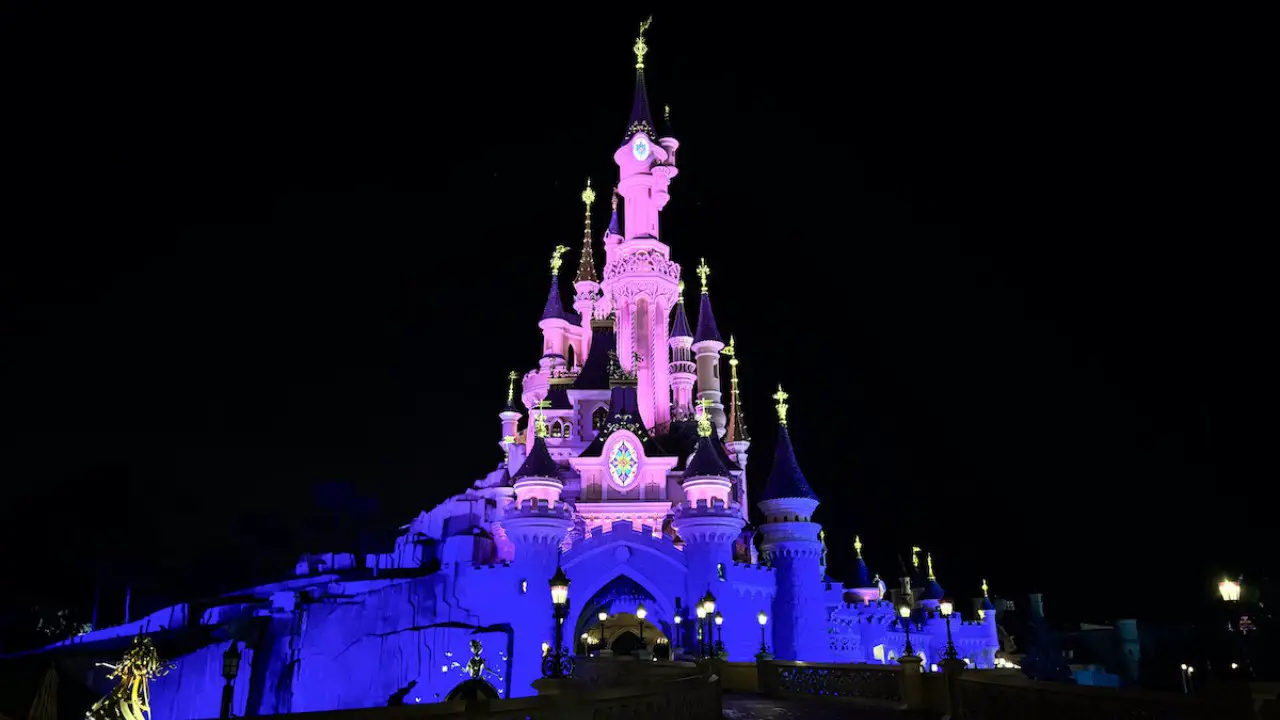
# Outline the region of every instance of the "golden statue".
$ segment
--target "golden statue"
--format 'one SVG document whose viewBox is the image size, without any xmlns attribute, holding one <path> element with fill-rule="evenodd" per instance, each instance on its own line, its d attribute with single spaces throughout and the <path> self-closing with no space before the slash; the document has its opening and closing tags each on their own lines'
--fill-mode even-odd
<svg viewBox="0 0 1280 720">
<path fill-rule="evenodd" d="M 705 258 L 700 258 L 700 263 L 696 270 L 701 280 L 701 294 L 708 294 L 708 283 L 707 279 L 711 272 L 705 262 Z"/>
<path fill-rule="evenodd" d="M 789 407 L 786 401 L 789 397 L 789 394 L 785 392 L 780 383 L 777 392 L 771 396 L 778 402 L 776 408 L 781 426 L 786 427 L 787 423 L 787 412 Z"/>
<path fill-rule="evenodd" d="M 118 664 L 102 663 L 96 665 L 111 668 L 108 679 L 119 679 L 117 686 L 106 696 L 97 701 L 85 715 L 91 720 L 150 720 L 149 680 L 167 675 L 176 665 L 160 659 L 149 637 L 139 635 L 134 638 L 132 645 Z"/>
<path fill-rule="evenodd" d="M 697 416 L 697 430 L 700 437 L 710 437 L 713 432 L 710 411 L 712 401 L 704 397 L 699 399 L 697 402 L 701 409 Z"/>
<path fill-rule="evenodd" d="M 564 245 L 557 245 L 554 249 L 551 261 L 551 270 L 553 276 L 558 276 L 560 268 L 563 262 L 562 255 L 570 249 Z"/>
<path fill-rule="evenodd" d="M 644 66 L 643 59 L 648 50 L 647 46 L 644 41 L 644 35 L 653 21 L 651 16 L 639 25 L 639 32 L 632 50 L 636 56 L 636 70 L 643 70 Z"/>
</svg>

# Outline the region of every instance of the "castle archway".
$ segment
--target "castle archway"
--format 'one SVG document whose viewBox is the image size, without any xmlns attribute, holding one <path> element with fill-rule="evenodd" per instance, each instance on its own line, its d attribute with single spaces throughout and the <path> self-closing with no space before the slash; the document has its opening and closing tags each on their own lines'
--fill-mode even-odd
<svg viewBox="0 0 1280 720">
<path fill-rule="evenodd" d="M 635 579 L 625 574 L 619 574 L 599 588 L 581 607 L 575 625 L 576 646 L 585 653 L 605 647 L 613 648 L 615 643 L 622 641 L 621 652 L 629 653 L 636 649 L 643 637 L 644 645 L 651 648 L 658 644 L 667 644 L 671 631 L 671 620 L 674 616 L 674 608 L 668 608 L 665 602 Z M 644 618 L 639 617 L 640 607 L 644 608 Z M 634 641 L 624 638 L 628 634 L 634 635 Z M 599 619 L 602 613 L 606 616 L 604 620 Z"/>
</svg>

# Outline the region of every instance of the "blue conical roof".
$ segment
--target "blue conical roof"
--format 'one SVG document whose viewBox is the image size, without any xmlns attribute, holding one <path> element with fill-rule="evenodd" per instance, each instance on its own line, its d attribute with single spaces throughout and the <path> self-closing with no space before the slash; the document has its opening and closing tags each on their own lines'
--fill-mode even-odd
<svg viewBox="0 0 1280 720">
<path fill-rule="evenodd" d="M 921 598 L 925 600 L 941 600 L 944 596 L 944 592 L 939 583 L 935 580 L 928 580 Z"/>
<path fill-rule="evenodd" d="M 780 425 L 772 470 L 767 480 L 762 499 L 769 500 L 792 498 L 818 499 L 798 466 L 790 436 L 785 425 Z"/>
<path fill-rule="evenodd" d="M 704 292 L 701 296 L 697 328 L 694 338 L 695 342 L 701 342 L 710 340 L 723 342 L 718 330 L 708 294 Z"/>
<path fill-rule="evenodd" d="M 563 318 L 565 314 L 558 285 L 558 277 L 553 275 L 551 284 L 548 296 L 541 319 L 559 319 Z"/>
<path fill-rule="evenodd" d="M 732 477 L 727 467 L 722 460 L 714 445 L 714 440 L 710 437 L 700 437 L 692 457 L 689 461 L 684 474 L 685 478 L 716 476 L 728 478 Z"/>
<path fill-rule="evenodd" d="M 543 438 L 539 436 L 535 438 L 533 445 L 529 455 L 512 479 L 517 480 L 527 477 L 535 477 L 558 478 L 559 466 L 550 454 Z"/>
<path fill-rule="evenodd" d="M 855 564 L 854 579 L 851 587 L 862 588 L 873 587 L 875 584 L 868 567 L 862 557 L 858 557 Z"/>
<path fill-rule="evenodd" d="M 688 337 L 692 338 L 693 334 L 690 328 L 684 308 L 684 302 L 682 301 L 677 303 L 676 312 L 671 331 L 670 337 L 674 338 L 683 337 Z"/>
</svg>

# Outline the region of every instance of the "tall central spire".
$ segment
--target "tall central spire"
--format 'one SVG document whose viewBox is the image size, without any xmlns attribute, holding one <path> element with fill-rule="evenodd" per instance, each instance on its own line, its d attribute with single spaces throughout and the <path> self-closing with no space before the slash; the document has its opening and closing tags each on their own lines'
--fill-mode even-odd
<svg viewBox="0 0 1280 720">
<path fill-rule="evenodd" d="M 656 136 L 655 127 L 649 105 L 644 73 L 644 57 L 648 50 L 644 36 L 652 21 L 651 16 L 640 24 L 638 35 L 632 49 L 636 56 L 636 85 L 630 122 L 625 139 L 628 140 L 639 132 L 643 132 L 651 137 Z"/>
</svg>

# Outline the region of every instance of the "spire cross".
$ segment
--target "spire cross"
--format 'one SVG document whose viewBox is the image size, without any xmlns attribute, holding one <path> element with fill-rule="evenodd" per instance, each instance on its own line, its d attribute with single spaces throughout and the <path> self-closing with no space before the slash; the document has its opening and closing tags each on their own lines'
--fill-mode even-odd
<svg viewBox="0 0 1280 720">
<path fill-rule="evenodd" d="M 776 407 L 779 418 L 779 424 L 785 428 L 787 424 L 787 417 L 788 405 L 785 401 L 789 398 L 789 394 L 785 392 L 780 383 L 777 392 L 771 396 L 778 402 Z"/>
<path fill-rule="evenodd" d="M 705 258 L 700 258 L 700 263 L 696 271 L 701 280 L 701 294 L 708 294 L 708 284 L 707 279 L 711 271 L 705 262 Z"/>
<path fill-rule="evenodd" d="M 857 558 L 862 558 L 862 544 L 860 540 L 860 536 L 855 535 L 854 547 Z"/>
<path fill-rule="evenodd" d="M 683 305 L 684 299 L 684 294 L 685 284 L 683 280 L 678 281 L 678 297 L 677 302 Z"/>
<path fill-rule="evenodd" d="M 557 245 L 553 251 L 551 262 L 551 268 L 552 276 L 554 277 L 558 276 L 559 271 L 563 262 L 562 255 L 570 249 L 564 245 Z"/>
<path fill-rule="evenodd" d="M 983 592 L 983 596 L 984 598 L 988 597 L 989 588 L 987 582 L 984 577 L 982 580 L 981 588 Z"/>
<path fill-rule="evenodd" d="M 591 187 L 591 182 L 589 177 L 587 180 L 586 187 L 581 196 L 586 207 L 587 213 L 589 216 L 591 206 L 595 200 L 596 196 L 595 192 Z"/>
<path fill-rule="evenodd" d="M 508 376 L 509 383 L 507 399 L 507 403 L 509 407 L 513 403 L 514 383 L 518 376 L 516 372 L 513 369 Z"/>
</svg>

